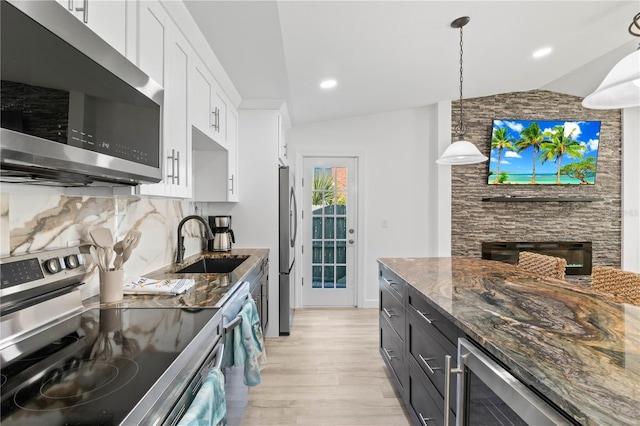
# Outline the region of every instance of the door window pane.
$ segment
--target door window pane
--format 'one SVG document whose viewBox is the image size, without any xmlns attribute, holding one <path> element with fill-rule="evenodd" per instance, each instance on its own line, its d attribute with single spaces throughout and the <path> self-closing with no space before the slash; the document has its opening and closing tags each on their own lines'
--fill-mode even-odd
<svg viewBox="0 0 640 426">
<path fill-rule="evenodd" d="M 312 266 L 312 287 L 315 288 L 322 288 L 322 267 L 320 266 Z"/>
<path fill-rule="evenodd" d="M 346 288 L 346 266 L 336 266 L 336 288 Z"/>
<path fill-rule="evenodd" d="M 329 241 L 324 243 L 324 263 L 327 264 L 334 263 L 334 243 L 333 241 Z"/>
<path fill-rule="evenodd" d="M 332 266 L 325 266 L 324 269 L 324 288 L 333 288 L 335 287 L 334 282 L 334 267 Z"/>
</svg>

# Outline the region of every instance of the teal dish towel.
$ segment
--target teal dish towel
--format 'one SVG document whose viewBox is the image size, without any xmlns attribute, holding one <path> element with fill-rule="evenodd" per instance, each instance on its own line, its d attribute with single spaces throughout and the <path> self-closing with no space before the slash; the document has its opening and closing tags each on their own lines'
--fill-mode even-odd
<svg viewBox="0 0 640 426">
<path fill-rule="evenodd" d="M 220 369 L 213 367 L 189 408 L 178 424 L 178 426 L 223 426 L 227 425 L 226 414 L 226 402 L 224 388 L 224 377 Z"/>
<path fill-rule="evenodd" d="M 255 386 L 261 383 L 261 376 L 260 372 L 266 365 L 267 361 L 262 330 L 256 306 L 254 300 L 249 297 L 244 301 L 243 306 L 239 314 L 242 318 L 242 322 L 234 330 L 234 366 L 244 366 L 244 383 L 248 386 Z"/>
</svg>

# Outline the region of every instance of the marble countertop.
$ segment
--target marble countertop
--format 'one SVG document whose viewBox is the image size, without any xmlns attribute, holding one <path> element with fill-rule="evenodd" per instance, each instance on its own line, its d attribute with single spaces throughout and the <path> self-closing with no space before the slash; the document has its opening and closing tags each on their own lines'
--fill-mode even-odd
<svg viewBox="0 0 640 426">
<path fill-rule="evenodd" d="M 84 301 L 85 306 L 90 307 L 96 306 L 105 307 L 148 307 L 179 308 L 192 307 L 196 308 L 207 307 L 219 307 L 224 303 L 227 293 L 232 290 L 235 284 L 247 278 L 250 271 L 269 255 L 269 249 L 234 249 L 227 252 L 205 252 L 189 257 L 181 264 L 172 264 L 143 276 L 154 279 L 180 278 L 195 279 L 195 286 L 183 294 L 174 296 L 162 295 L 125 295 L 123 300 L 110 303 L 100 303 L 98 295 Z M 248 256 L 247 260 L 231 273 L 174 273 L 178 270 L 197 262 L 202 258 L 231 257 L 240 257 Z"/>
<path fill-rule="evenodd" d="M 538 277 L 503 262 L 466 258 L 384 258 L 379 260 L 420 292 L 469 336 L 511 369 L 513 374 L 542 393 L 582 425 L 640 425 L 640 306 L 613 302 L 590 292 L 588 288 L 557 280 Z"/>
</svg>

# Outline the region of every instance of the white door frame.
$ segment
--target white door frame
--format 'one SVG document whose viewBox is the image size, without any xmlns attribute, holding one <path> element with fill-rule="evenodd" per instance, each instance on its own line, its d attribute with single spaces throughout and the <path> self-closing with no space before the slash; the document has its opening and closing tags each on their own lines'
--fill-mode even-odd
<svg viewBox="0 0 640 426">
<path fill-rule="evenodd" d="M 357 222 L 358 236 L 355 249 L 356 253 L 356 266 L 354 269 L 354 277 L 356 296 L 356 307 L 376 307 L 374 306 L 366 306 L 365 301 L 365 283 L 362 281 L 365 276 L 364 270 L 365 266 L 366 236 L 364 232 L 365 226 L 364 216 L 365 184 L 364 180 L 366 160 L 364 151 L 324 152 L 326 151 L 300 151 L 296 153 L 296 173 L 303 173 L 304 169 L 304 157 L 323 157 L 327 158 L 334 157 L 349 157 L 354 158 L 357 164 L 357 177 L 356 181 L 357 205 Z M 303 267 L 298 267 L 295 274 L 296 276 L 294 292 L 295 292 L 295 308 L 302 308 L 302 291 L 301 287 L 302 283 L 303 271 Z M 296 259 L 300 259 L 300 266 L 304 262 L 303 256 L 311 255 L 310 249 L 303 255 L 302 252 L 302 245 L 298 244 L 296 248 Z M 296 179 L 296 192 L 300 197 L 304 198 L 303 194 L 302 179 Z M 302 209 L 299 209 L 298 216 L 298 223 L 302 224 Z M 371 267 L 376 267 L 376 265 L 371 265 Z M 310 282 L 310 277 L 306 279 Z"/>
</svg>

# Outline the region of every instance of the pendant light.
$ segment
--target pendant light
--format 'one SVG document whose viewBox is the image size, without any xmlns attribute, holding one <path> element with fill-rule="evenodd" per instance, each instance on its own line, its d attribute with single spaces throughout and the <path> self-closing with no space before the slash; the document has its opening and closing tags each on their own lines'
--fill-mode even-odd
<svg viewBox="0 0 640 426">
<path fill-rule="evenodd" d="M 458 18 L 451 23 L 451 28 L 458 28 L 460 33 L 460 77 L 459 92 L 460 96 L 459 103 L 459 121 L 455 128 L 456 136 L 460 139 L 450 145 L 436 162 L 445 165 L 458 165 L 471 164 L 483 162 L 489 159 L 482 154 L 474 144 L 463 139 L 467 128 L 464 123 L 463 110 L 463 27 L 471 20 L 468 16 Z"/>
<path fill-rule="evenodd" d="M 614 66 L 597 89 L 583 100 L 582 104 L 585 108 L 596 109 L 616 109 L 634 107 L 640 106 L 640 46 L 639 49 L 625 57 Z M 640 37 L 640 12 L 634 18 L 628 30 L 631 35 Z"/>
</svg>

